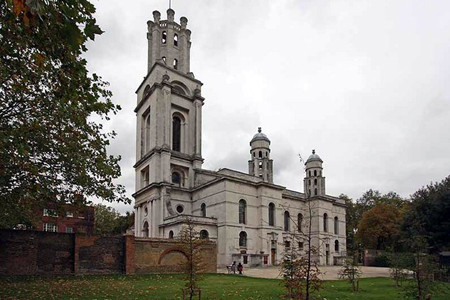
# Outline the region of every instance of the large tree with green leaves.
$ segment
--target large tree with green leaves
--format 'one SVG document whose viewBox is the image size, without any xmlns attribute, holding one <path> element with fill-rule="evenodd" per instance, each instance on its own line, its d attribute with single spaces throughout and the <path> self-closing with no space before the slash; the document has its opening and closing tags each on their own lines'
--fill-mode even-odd
<svg viewBox="0 0 450 300">
<path fill-rule="evenodd" d="M 11 227 L 16 224 L 29 222 L 29 217 L 37 207 L 43 207 L 52 202 L 53 207 L 66 203 L 86 203 L 88 197 L 97 197 L 109 201 L 119 201 L 128 202 L 123 186 L 114 184 L 113 180 L 120 176 L 119 157 L 109 156 L 105 149 L 116 133 L 103 131 L 101 123 L 93 120 L 108 120 L 110 115 L 115 113 L 121 108 L 111 102 L 111 93 L 107 88 L 108 84 L 95 74 L 89 74 L 83 54 L 86 50 L 86 42 L 102 32 L 93 17 L 94 7 L 88 0 L 7 0 L 0 2 L 0 123 L 0 208 L 0 227 Z"/>
</svg>

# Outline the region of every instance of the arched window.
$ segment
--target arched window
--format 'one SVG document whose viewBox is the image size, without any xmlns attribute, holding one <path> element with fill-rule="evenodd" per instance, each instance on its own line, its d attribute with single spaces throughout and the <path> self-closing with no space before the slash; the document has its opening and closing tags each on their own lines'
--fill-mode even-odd
<svg viewBox="0 0 450 300">
<path fill-rule="evenodd" d="M 239 223 L 242 224 L 246 224 L 246 201 L 242 199 L 239 202 Z"/>
<path fill-rule="evenodd" d="M 262 151 L 259 151 L 259 158 L 262 158 Z"/>
<path fill-rule="evenodd" d="M 325 232 L 328 232 L 328 216 L 325 212 L 323 216 L 323 228 Z"/>
<path fill-rule="evenodd" d="M 165 64 L 166 62 L 166 57 L 164 56 L 163 55 L 162 59 Z"/>
<path fill-rule="evenodd" d="M 311 177 L 311 171 L 309 169 L 309 177 Z"/>
<path fill-rule="evenodd" d="M 179 60 L 175 59 L 173 61 L 173 67 L 174 69 L 178 69 L 178 61 Z"/>
<path fill-rule="evenodd" d="M 335 240 L 335 252 L 339 252 L 339 241 L 337 240 Z"/>
<path fill-rule="evenodd" d="M 314 185 L 317 185 L 317 178 L 315 178 L 314 181 Z"/>
<path fill-rule="evenodd" d="M 181 186 L 181 177 L 180 173 L 176 172 L 173 172 L 172 175 L 172 183 L 177 184 L 175 185 Z"/>
<path fill-rule="evenodd" d="M 289 231 L 290 223 L 290 215 L 288 211 L 285 211 L 284 216 L 284 231 Z"/>
<path fill-rule="evenodd" d="M 334 219 L 334 232 L 335 234 L 339 234 L 339 221 L 337 215 Z"/>
<path fill-rule="evenodd" d="M 167 32 L 165 31 L 162 32 L 161 40 L 162 44 L 166 44 L 167 42 Z"/>
<path fill-rule="evenodd" d="M 314 195 L 318 195 L 318 191 L 316 187 L 314 190 Z"/>
<path fill-rule="evenodd" d="M 276 226 L 273 224 L 275 224 L 274 220 L 275 210 L 275 205 L 272 203 L 270 203 L 269 206 L 269 211 L 268 209 L 269 214 L 268 216 L 269 222 L 269 226 Z"/>
<path fill-rule="evenodd" d="M 181 120 L 178 116 L 174 116 L 173 118 L 172 129 L 172 149 L 175 151 L 181 151 Z"/>
<path fill-rule="evenodd" d="M 311 179 L 308 179 L 308 185 L 311 185 Z"/>
<path fill-rule="evenodd" d="M 302 228 L 303 216 L 300 212 L 298 215 L 297 224 L 299 233 L 300 232 L 302 232 Z"/>
<path fill-rule="evenodd" d="M 149 227 L 148 222 L 144 222 L 143 228 L 142 232 L 143 231 L 144 238 L 145 237 L 149 237 Z"/>
<path fill-rule="evenodd" d="M 174 34 L 174 46 L 178 46 L 178 35 L 176 34 Z"/>
<path fill-rule="evenodd" d="M 169 239 L 173 239 L 174 238 L 174 234 L 172 230 L 170 230 L 169 235 Z"/>
<path fill-rule="evenodd" d="M 266 157 L 268 157 L 268 152 L 266 150 Z"/>
<path fill-rule="evenodd" d="M 209 234 L 207 230 L 201 230 L 200 233 L 200 239 L 205 240 L 209 238 Z"/>
<path fill-rule="evenodd" d="M 314 176 L 317 176 L 317 170 L 314 170 Z"/>
<path fill-rule="evenodd" d="M 206 205 L 207 204 L 203 203 L 201 205 L 201 215 L 202 217 L 206 217 Z"/>
<path fill-rule="evenodd" d="M 247 236 L 246 232 L 242 231 L 241 231 L 239 235 L 239 246 L 242 247 L 247 247 Z"/>
<path fill-rule="evenodd" d="M 146 86 L 143 93 L 143 98 L 145 98 L 150 92 L 150 88 L 151 90 L 150 85 L 146 85 Z"/>
<path fill-rule="evenodd" d="M 150 113 L 149 113 L 146 119 L 145 130 L 145 138 L 146 152 L 149 152 L 150 148 L 150 117 Z"/>
<path fill-rule="evenodd" d="M 254 151 L 253 153 L 253 157 L 257 156 L 256 155 Z"/>
<path fill-rule="evenodd" d="M 262 169 L 263 167 L 263 163 L 261 160 L 259 163 L 259 169 Z"/>
</svg>

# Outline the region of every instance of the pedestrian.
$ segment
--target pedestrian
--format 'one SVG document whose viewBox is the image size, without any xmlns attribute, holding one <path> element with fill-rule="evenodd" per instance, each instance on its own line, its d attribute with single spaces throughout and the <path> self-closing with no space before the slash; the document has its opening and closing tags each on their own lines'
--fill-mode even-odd
<svg viewBox="0 0 450 300">
<path fill-rule="evenodd" d="M 236 263 L 234 260 L 231 266 L 231 272 L 234 274 L 236 274 Z"/>
<path fill-rule="evenodd" d="M 239 262 L 238 266 L 237 267 L 238 270 L 240 275 L 242 275 L 243 269 L 243 265 Z"/>
</svg>

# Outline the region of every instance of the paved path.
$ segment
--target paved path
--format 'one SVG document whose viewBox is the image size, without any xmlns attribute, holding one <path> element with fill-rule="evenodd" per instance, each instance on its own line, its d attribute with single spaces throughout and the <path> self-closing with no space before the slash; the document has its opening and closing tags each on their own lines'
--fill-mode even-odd
<svg viewBox="0 0 450 300">
<path fill-rule="evenodd" d="M 280 278 L 280 271 L 279 267 L 263 267 L 265 268 L 257 267 L 253 268 L 248 268 L 244 269 L 244 276 L 263 278 Z M 373 267 L 363 267 L 359 267 L 362 272 L 362 278 L 375 277 L 389 277 L 389 268 Z M 319 269 L 324 273 L 323 278 L 325 280 L 338 280 L 338 273 L 341 268 L 340 266 L 323 266 Z M 220 273 L 227 273 L 227 269 L 218 269 L 217 272 Z"/>
</svg>

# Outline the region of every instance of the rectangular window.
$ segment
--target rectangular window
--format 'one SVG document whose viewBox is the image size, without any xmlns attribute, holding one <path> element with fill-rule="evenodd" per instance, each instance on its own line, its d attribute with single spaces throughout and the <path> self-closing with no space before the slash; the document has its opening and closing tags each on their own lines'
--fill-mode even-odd
<svg viewBox="0 0 450 300">
<path fill-rule="evenodd" d="M 79 212 L 78 214 L 78 218 L 83 218 L 84 219 L 85 218 L 84 214 L 86 213 L 84 212 Z"/>
<path fill-rule="evenodd" d="M 43 231 L 53 232 L 57 232 L 57 228 L 56 224 L 50 223 L 44 223 L 43 226 Z"/>
<path fill-rule="evenodd" d="M 303 242 L 299 242 L 298 245 L 299 250 L 302 251 L 303 251 L 304 246 Z"/>
<path fill-rule="evenodd" d="M 73 217 L 73 212 L 66 212 L 66 217 Z"/>
<path fill-rule="evenodd" d="M 67 227 L 66 228 L 66 233 L 73 233 L 73 228 L 69 226 Z"/>
<path fill-rule="evenodd" d="M 44 209 L 43 212 L 43 216 L 57 217 L 57 214 L 55 210 L 51 209 Z"/>
</svg>

